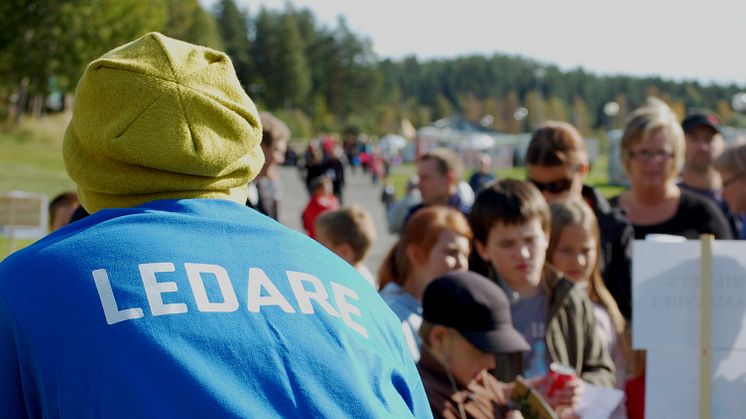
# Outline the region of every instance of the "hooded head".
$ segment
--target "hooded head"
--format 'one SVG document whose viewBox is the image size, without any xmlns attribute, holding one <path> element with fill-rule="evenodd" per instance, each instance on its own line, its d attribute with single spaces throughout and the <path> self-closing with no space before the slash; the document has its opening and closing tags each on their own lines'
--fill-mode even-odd
<svg viewBox="0 0 746 419">
<path fill-rule="evenodd" d="M 157 33 L 150 33 L 132 42 L 112 50 L 89 64 L 77 87 L 72 119 L 65 134 L 63 151 L 67 172 L 77 184 L 81 204 L 90 213 L 106 208 L 129 207 L 160 199 L 197 198 L 218 198 L 244 203 L 247 195 L 247 183 L 256 176 L 264 162 L 260 146 L 262 127 L 254 104 L 241 87 L 229 58 L 224 53 L 169 38 Z"/>
</svg>

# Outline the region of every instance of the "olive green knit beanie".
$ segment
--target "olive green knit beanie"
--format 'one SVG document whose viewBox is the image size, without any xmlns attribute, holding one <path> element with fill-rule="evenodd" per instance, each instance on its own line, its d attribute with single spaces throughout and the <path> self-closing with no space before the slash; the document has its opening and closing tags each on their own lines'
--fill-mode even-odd
<svg viewBox="0 0 746 419">
<path fill-rule="evenodd" d="M 241 87 L 229 58 L 221 52 L 172 39 L 157 33 L 149 33 L 134 41 L 111 51 L 89 64 L 77 87 L 72 119 L 66 131 L 63 150 L 67 172 L 78 185 L 79 198 L 84 208 L 91 213 L 104 208 L 129 207 L 159 199 L 196 198 L 219 198 L 244 203 L 247 195 L 247 183 L 256 176 L 264 162 L 260 146 L 262 129 L 255 105 Z"/>
</svg>

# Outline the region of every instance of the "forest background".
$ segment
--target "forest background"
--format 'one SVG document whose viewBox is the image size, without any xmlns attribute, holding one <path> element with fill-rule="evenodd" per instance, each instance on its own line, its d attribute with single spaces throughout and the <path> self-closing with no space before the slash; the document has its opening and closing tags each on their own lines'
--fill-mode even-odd
<svg viewBox="0 0 746 419">
<path fill-rule="evenodd" d="M 149 31 L 160 31 L 169 36 L 226 51 L 230 55 L 243 86 L 260 108 L 273 111 L 290 125 L 295 138 L 307 138 L 352 127 L 376 137 L 401 130 L 401 120 L 409 120 L 417 128 L 456 114 L 495 130 L 510 133 L 527 132 L 545 118 L 571 121 L 586 135 L 595 135 L 622 124 L 628 113 L 653 95 L 667 102 L 681 118 L 689 108 L 707 109 L 718 114 L 724 124 L 746 128 L 746 115 L 733 111 L 729 98 L 744 90 L 744 86 L 668 80 L 660 77 L 600 76 L 580 69 L 561 71 L 557 66 L 518 56 L 497 54 L 423 60 L 413 56 L 396 60 L 377 57 L 371 40 L 355 32 L 341 16 L 333 27 L 320 22 L 312 11 L 287 4 L 284 10 L 257 9 L 253 11 L 238 7 L 233 0 L 220 0 L 208 11 L 196 0 L 125 0 L 53 1 L 5 0 L 0 3 L 0 116 L 5 128 L 19 125 L 28 114 L 37 117 L 69 108 L 76 83 L 88 62 L 114 47 L 134 39 Z M 603 111 L 608 102 L 619 104 L 614 116 Z M 516 110 L 526 108 L 525 118 L 516 118 Z"/>
</svg>

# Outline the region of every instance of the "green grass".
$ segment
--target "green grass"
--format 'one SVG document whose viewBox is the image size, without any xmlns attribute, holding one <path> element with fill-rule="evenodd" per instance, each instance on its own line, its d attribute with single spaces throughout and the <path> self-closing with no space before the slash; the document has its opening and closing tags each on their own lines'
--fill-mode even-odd
<svg viewBox="0 0 746 419">
<path fill-rule="evenodd" d="M 16 190 L 41 193 L 45 194 L 51 199 L 59 193 L 69 190 L 75 190 L 75 184 L 66 173 L 62 156 L 62 141 L 65 128 L 69 120 L 69 115 L 61 114 L 37 120 L 28 118 L 18 127 L 0 126 L 0 192 L 6 192 Z M 9 246 L 7 238 L 0 236 L 0 260 L 8 254 Z M 30 244 L 34 240 L 16 240 L 13 244 L 13 251 L 22 248 Z"/>
<path fill-rule="evenodd" d="M 3 128 L 0 132 L 0 191 L 20 190 L 47 194 L 51 198 L 66 190 L 75 190 L 75 184 L 66 173 L 62 156 L 62 139 L 65 127 L 69 118 L 64 114 L 37 120 L 27 119 L 19 128 Z"/>
</svg>

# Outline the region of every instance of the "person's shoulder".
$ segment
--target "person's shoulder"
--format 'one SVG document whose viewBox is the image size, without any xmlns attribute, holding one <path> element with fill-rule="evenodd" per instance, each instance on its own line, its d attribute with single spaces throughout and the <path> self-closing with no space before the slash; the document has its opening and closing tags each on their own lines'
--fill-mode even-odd
<svg viewBox="0 0 746 419">
<path fill-rule="evenodd" d="M 687 217 L 693 216 L 694 214 L 698 214 L 709 219 L 716 218 L 721 218 L 727 221 L 723 212 L 714 201 L 707 197 L 698 193 L 680 187 L 681 192 L 679 206 L 679 213 Z"/>
<path fill-rule="evenodd" d="M 579 287 L 560 273 L 549 273 L 555 277 L 549 283 L 551 288 L 551 292 L 556 305 L 561 307 L 570 308 L 574 311 L 585 310 L 591 310 L 592 304 L 585 291 Z"/>
<path fill-rule="evenodd" d="M 623 228 L 630 225 L 625 210 L 619 207 L 619 199 L 620 195 L 607 199 L 596 189 L 588 186 L 584 186 L 582 195 L 585 200 L 589 202 L 591 207 L 599 222 L 603 235 L 603 230 L 616 227 Z"/>
<path fill-rule="evenodd" d="M 421 310 L 418 302 L 412 296 L 407 293 L 398 285 L 392 282 L 386 285 L 380 292 L 380 296 L 386 304 L 397 316 L 402 321 L 406 320 L 411 314 L 419 314 Z"/>
<path fill-rule="evenodd" d="M 699 208 L 717 208 L 712 200 L 705 196 L 699 193 L 687 188 L 680 187 L 680 207 L 686 207 L 690 209 Z"/>
</svg>

